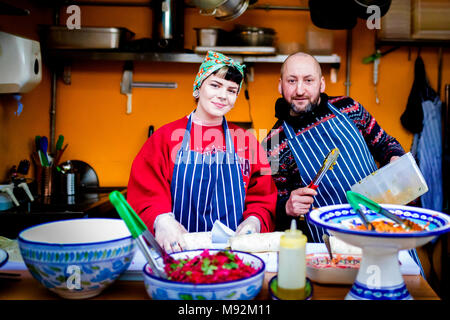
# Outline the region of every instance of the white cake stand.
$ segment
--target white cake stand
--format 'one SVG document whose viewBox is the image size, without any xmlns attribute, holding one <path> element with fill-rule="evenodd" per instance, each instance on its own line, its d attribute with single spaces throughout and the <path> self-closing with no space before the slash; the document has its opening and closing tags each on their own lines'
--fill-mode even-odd
<svg viewBox="0 0 450 320">
<path fill-rule="evenodd" d="M 369 231 L 351 230 L 351 226 L 363 224 L 349 204 L 322 207 L 311 211 L 308 215 L 309 221 L 328 230 L 333 235 L 347 243 L 361 248 L 363 253 L 360 267 L 355 282 L 346 297 L 347 300 L 355 299 L 360 300 L 407 300 L 412 298 L 403 280 L 398 260 L 398 251 L 416 248 L 425 244 L 439 235 L 450 231 L 450 217 L 443 213 L 421 208 L 406 206 L 382 204 L 384 208 L 397 215 L 409 219 L 422 226 L 426 226 L 426 230 L 418 232 L 392 233 L 382 233 Z M 370 210 L 366 210 L 365 213 L 369 221 L 380 220 L 390 220 Z"/>
</svg>

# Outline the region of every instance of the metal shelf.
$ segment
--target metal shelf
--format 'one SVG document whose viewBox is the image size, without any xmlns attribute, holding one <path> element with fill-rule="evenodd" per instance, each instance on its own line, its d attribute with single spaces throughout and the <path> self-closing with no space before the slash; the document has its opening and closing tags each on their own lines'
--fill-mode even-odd
<svg viewBox="0 0 450 320">
<path fill-rule="evenodd" d="M 375 45 L 378 46 L 401 46 L 422 47 L 450 47 L 450 40 L 425 39 L 376 39 Z"/>
<path fill-rule="evenodd" d="M 117 50 L 112 50 L 60 49 L 53 49 L 44 52 L 50 62 L 60 62 L 82 60 L 98 60 L 121 61 L 143 61 L 189 63 L 201 63 L 204 58 L 204 54 L 190 53 L 176 53 L 154 52 L 129 52 Z M 250 55 L 237 55 L 228 55 L 240 62 L 249 63 L 283 63 L 288 55 L 269 55 L 265 56 L 261 55 L 256 56 Z M 340 56 L 334 54 L 332 55 L 314 55 L 319 63 L 330 64 L 340 64 L 341 60 Z"/>
</svg>

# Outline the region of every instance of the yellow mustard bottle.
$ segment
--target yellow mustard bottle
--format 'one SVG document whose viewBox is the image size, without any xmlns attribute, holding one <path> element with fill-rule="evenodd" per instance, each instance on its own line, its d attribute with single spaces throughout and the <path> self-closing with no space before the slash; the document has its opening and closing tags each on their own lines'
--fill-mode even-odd
<svg viewBox="0 0 450 320">
<path fill-rule="evenodd" d="M 285 231 L 284 235 L 281 236 L 278 260 L 277 293 L 278 297 L 283 300 L 305 300 L 306 265 L 306 257 L 305 250 L 307 238 L 300 230 L 297 230 L 297 225 L 294 218 L 291 223 L 291 229 Z"/>
</svg>

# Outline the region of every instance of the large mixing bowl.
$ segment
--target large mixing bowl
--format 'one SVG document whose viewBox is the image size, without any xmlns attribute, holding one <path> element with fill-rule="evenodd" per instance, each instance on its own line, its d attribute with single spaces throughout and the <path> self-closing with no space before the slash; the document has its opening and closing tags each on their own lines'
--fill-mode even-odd
<svg viewBox="0 0 450 320">
<path fill-rule="evenodd" d="M 308 215 L 309 221 L 328 230 L 333 235 L 347 243 L 362 248 L 363 253 L 360 268 L 353 286 L 346 299 L 391 300 L 397 300 L 412 299 L 403 280 L 398 262 L 398 251 L 409 249 L 424 245 L 439 235 L 450 231 L 450 217 L 443 213 L 421 208 L 407 206 L 383 204 L 382 207 L 399 216 L 408 219 L 425 228 L 423 231 L 406 232 L 398 233 L 376 232 L 364 230 L 356 230 L 352 227 L 363 224 L 357 213 L 355 213 L 349 204 L 343 204 L 322 207 L 311 211 Z M 392 222 L 388 219 L 370 210 L 364 211 L 369 221 L 381 220 Z"/>
<path fill-rule="evenodd" d="M 260 291 L 264 280 L 265 264 L 262 259 L 252 254 L 238 251 L 233 251 L 244 263 L 248 263 L 255 268 L 259 269 L 254 275 L 242 279 L 219 283 L 207 284 L 195 284 L 172 281 L 158 277 L 152 274 L 151 269 L 147 263 L 143 270 L 145 286 L 147 292 L 152 299 L 161 300 L 252 300 Z M 174 259 L 186 258 L 192 258 L 202 253 L 204 250 L 193 250 L 191 251 L 186 251 L 170 254 Z M 211 254 L 217 253 L 220 250 L 210 249 Z"/>
<path fill-rule="evenodd" d="M 19 234 L 18 242 L 23 259 L 31 274 L 44 286 L 64 298 L 71 299 L 83 299 L 95 296 L 112 283 L 128 268 L 133 258 L 136 247 L 130 233 L 122 219 L 73 219 L 42 224 L 26 229 Z"/>
</svg>

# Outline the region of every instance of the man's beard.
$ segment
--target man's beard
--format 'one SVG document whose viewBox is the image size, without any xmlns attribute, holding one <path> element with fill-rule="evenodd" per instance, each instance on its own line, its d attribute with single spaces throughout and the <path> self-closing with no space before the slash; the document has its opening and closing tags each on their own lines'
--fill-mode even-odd
<svg viewBox="0 0 450 320">
<path fill-rule="evenodd" d="M 293 103 L 290 104 L 291 110 L 294 114 L 299 115 L 307 113 L 311 111 L 315 108 L 317 107 L 318 103 L 316 103 L 310 102 L 308 105 L 301 110 L 298 110 L 296 105 Z"/>
<path fill-rule="evenodd" d="M 290 107 L 290 114 L 293 116 L 297 116 L 310 112 L 318 106 L 320 102 L 320 93 L 316 100 L 309 103 L 306 107 L 301 110 L 298 110 L 297 107 L 294 103 L 294 102 L 289 103 Z M 287 102 L 286 96 L 285 96 L 283 91 L 282 90 L 282 95 L 285 101 Z"/>
</svg>

